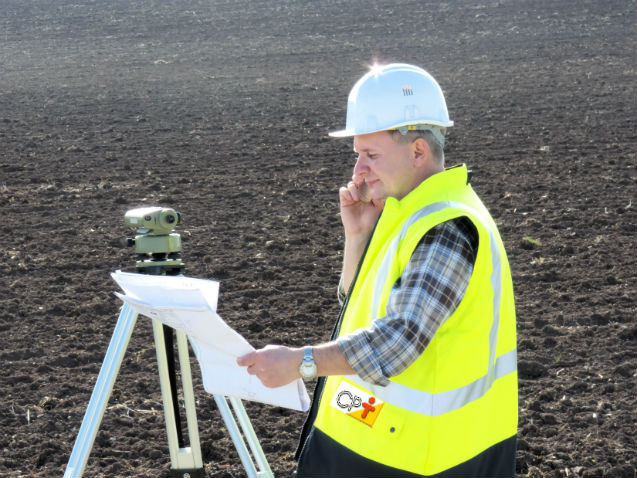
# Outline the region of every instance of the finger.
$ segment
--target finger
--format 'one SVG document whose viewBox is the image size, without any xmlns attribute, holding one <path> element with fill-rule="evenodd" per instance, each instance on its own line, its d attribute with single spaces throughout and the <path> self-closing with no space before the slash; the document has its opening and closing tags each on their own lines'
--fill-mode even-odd
<svg viewBox="0 0 637 478">
<path fill-rule="evenodd" d="M 350 191 L 347 187 L 341 187 L 339 190 L 339 197 L 341 201 L 342 202 L 346 203 L 350 203 L 355 201 L 352 197 L 352 195 Z"/>
<path fill-rule="evenodd" d="M 257 372 L 257 367 L 253 364 L 249 366 L 248 365 L 247 370 L 248 374 L 253 375 L 257 375 L 258 371 Z"/>
<path fill-rule="evenodd" d="M 352 181 L 350 182 L 349 182 L 347 187 L 352 199 L 352 201 L 357 202 L 361 200 L 359 190 L 356 184 Z"/>
<path fill-rule="evenodd" d="M 281 385 L 279 383 L 278 381 L 273 379 L 266 378 L 261 380 L 262 384 L 268 388 L 275 388 Z"/>
<path fill-rule="evenodd" d="M 238 357 L 236 361 L 239 366 L 249 366 L 253 364 L 254 364 L 256 356 L 255 352 L 251 352 L 243 356 L 239 357 Z"/>
<path fill-rule="evenodd" d="M 366 182 L 363 181 L 358 187 L 358 190 L 361 201 L 367 203 L 371 201 L 371 194 L 369 188 L 369 187 Z"/>
</svg>

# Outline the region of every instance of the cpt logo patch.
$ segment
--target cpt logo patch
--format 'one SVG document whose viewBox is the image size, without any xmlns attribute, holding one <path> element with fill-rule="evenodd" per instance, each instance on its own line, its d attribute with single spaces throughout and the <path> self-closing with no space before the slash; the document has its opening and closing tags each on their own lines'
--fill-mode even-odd
<svg viewBox="0 0 637 478">
<path fill-rule="evenodd" d="M 330 404 L 331 406 L 344 413 L 372 427 L 383 406 L 384 402 L 353 385 L 342 380 Z"/>
</svg>

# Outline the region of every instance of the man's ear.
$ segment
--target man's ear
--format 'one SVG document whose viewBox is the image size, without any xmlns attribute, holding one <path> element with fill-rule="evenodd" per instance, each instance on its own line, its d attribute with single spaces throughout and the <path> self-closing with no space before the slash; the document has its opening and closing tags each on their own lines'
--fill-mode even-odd
<svg viewBox="0 0 637 478">
<path fill-rule="evenodd" d="M 414 162 L 414 167 L 418 168 L 424 165 L 431 160 L 432 152 L 427 142 L 422 138 L 418 138 L 411 144 L 412 150 L 412 155 Z"/>
</svg>

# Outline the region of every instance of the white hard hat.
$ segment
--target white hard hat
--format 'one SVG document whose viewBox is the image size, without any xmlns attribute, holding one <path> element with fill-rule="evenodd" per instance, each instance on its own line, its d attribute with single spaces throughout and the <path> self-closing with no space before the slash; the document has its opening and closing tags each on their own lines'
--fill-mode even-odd
<svg viewBox="0 0 637 478">
<path fill-rule="evenodd" d="M 433 77 L 423 69 L 409 64 L 394 63 L 382 66 L 375 66 L 356 83 L 350 92 L 348 99 L 346 125 L 344 130 L 328 133 L 334 137 L 345 137 L 387 130 L 398 129 L 404 134 L 407 130 L 430 130 L 443 145 L 444 137 L 442 133 L 445 128 L 453 126 L 453 122 L 449 118 L 445 100 L 441 88 Z"/>
</svg>

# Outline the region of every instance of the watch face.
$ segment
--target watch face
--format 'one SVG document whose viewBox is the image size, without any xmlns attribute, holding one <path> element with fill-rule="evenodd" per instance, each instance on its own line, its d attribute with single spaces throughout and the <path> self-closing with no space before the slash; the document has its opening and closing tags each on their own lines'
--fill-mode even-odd
<svg viewBox="0 0 637 478">
<path fill-rule="evenodd" d="M 300 368 L 300 372 L 303 378 L 314 378 L 316 375 L 317 369 L 315 364 L 313 363 L 303 363 Z"/>
</svg>

